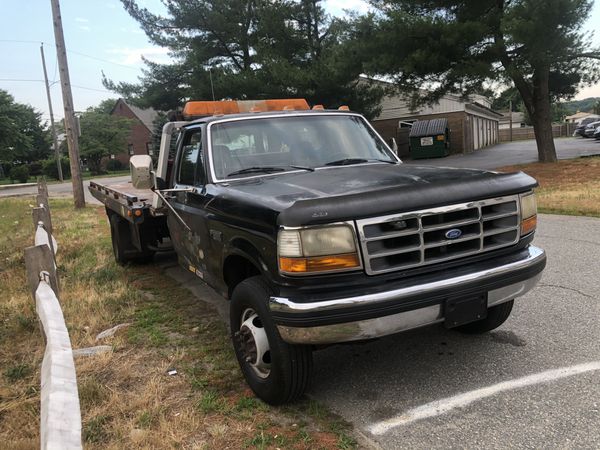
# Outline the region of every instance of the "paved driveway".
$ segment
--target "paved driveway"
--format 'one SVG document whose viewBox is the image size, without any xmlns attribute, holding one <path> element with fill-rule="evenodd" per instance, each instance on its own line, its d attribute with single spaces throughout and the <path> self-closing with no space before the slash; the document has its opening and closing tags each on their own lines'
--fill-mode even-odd
<svg viewBox="0 0 600 450">
<path fill-rule="evenodd" d="M 538 161 L 536 140 L 525 140 L 499 144 L 465 155 L 452 155 L 445 158 L 406 160 L 405 163 L 412 164 L 466 168 L 493 169 L 505 166 Z M 555 139 L 558 159 L 568 159 L 586 155 L 600 155 L 600 141 L 592 139 L 576 138 L 571 137 Z"/>
</svg>

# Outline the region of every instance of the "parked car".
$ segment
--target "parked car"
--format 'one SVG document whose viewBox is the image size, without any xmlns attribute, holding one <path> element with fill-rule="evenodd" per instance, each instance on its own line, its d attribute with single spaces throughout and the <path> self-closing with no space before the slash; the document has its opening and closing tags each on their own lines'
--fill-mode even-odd
<svg viewBox="0 0 600 450">
<path fill-rule="evenodd" d="M 584 137 L 589 138 L 593 137 L 597 127 L 600 126 L 600 121 L 596 121 L 589 123 L 584 130 L 583 138 Z"/>
<path fill-rule="evenodd" d="M 573 137 L 580 136 L 585 137 L 584 134 L 585 129 L 588 124 L 598 121 L 599 118 L 596 116 L 592 116 L 594 117 L 588 117 L 582 120 L 576 128 L 573 134 Z"/>
<path fill-rule="evenodd" d="M 594 138 L 598 140 L 600 140 L 600 126 L 599 126 L 597 127 L 596 128 L 594 134 Z"/>
</svg>

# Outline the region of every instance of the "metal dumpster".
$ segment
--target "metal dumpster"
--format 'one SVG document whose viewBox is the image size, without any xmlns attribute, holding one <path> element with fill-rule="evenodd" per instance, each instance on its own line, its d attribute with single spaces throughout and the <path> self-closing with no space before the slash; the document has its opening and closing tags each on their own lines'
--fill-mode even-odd
<svg viewBox="0 0 600 450">
<path fill-rule="evenodd" d="M 448 126 L 448 122 L 446 118 L 438 118 L 440 119 L 423 120 L 417 121 L 413 123 L 409 136 L 410 144 L 410 154 L 412 159 L 444 157 L 449 155 L 450 138 Z"/>
</svg>

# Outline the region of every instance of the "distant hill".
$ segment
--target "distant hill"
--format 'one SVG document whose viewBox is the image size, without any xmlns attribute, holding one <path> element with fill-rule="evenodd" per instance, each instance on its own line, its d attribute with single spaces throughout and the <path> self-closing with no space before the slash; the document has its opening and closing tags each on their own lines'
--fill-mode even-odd
<svg viewBox="0 0 600 450">
<path fill-rule="evenodd" d="M 574 114 L 578 111 L 585 112 L 592 112 L 594 105 L 597 101 L 600 101 L 600 97 L 590 97 L 582 100 L 569 101 L 561 103 L 561 106 L 566 115 L 570 115 Z"/>
</svg>

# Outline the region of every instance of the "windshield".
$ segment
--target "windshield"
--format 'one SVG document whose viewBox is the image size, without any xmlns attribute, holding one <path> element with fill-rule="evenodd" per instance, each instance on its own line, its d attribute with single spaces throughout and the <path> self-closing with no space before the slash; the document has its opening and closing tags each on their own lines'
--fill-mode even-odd
<svg viewBox="0 0 600 450">
<path fill-rule="evenodd" d="M 396 158 L 382 141 L 361 117 L 350 115 L 335 115 L 310 115 L 256 119 L 214 123 L 210 129 L 210 137 L 214 170 L 217 178 L 222 179 L 302 169 L 307 170 L 329 165 L 346 165 L 374 161 L 397 162 Z"/>
</svg>

